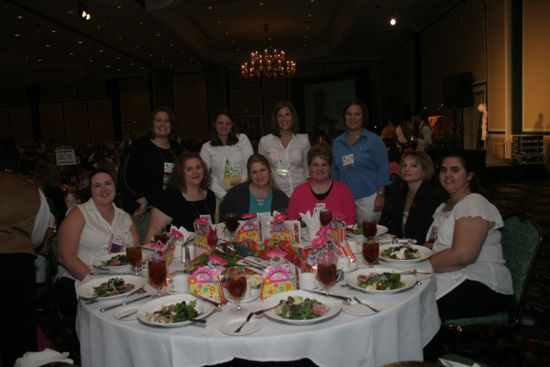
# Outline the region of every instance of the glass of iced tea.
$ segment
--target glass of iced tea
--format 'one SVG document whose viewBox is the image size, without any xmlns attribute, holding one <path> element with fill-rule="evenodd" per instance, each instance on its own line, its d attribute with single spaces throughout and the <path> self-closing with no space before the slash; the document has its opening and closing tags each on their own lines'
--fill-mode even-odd
<svg viewBox="0 0 550 367">
<path fill-rule="evenodd" d="M 229 212 L 225 214 L 224 220 L 225 226 L 227 230 L 230 234 L 232 242 L 234 240 L 235 232 L 238 228 L 239 224 L 238 217 L 237 213 L 233 212 Z"/>
<path fill-rule="evenodd" d="M 327 226 L 331 223 L 333 219 L 333 215 L 331 211 L 328 209 L 322 209 L 319 213 L 320 224 L 323 226 Z"/>
<path fill-rule="evenodd" d="M 227 268 L 226 273 L 226 287 L 232 297 L 235 301 L 236 305 L 236 310 L 240 312 L 241 308 L 240 303 L 246 293 L 248 287 L 246 274 L 244 269 L 237 266 Z"/>
<path fill-rule="evenodd" d="M 362 221 L 363 234 L 366 239 L 374 238 L 376 236 L 377 230 L 377 224 L 375 220 L 371 219 L 367 219 Z"/>
<path fill-rule="evenodd" d="M 167 274 L 166 261 L 163 255 L 159 252 L 155 251 L 152 257 L 148 263 L 148 274 L 149 282 L 157 291 L 157 296 L 162 296 L 164 289 L 166 285 L 166 276 Z"/>
<path fill-rule="evenodd" d="M 129 262 L 132 266 L 133 270 L 134 271 L 137 276 L 141 270 L 142 266 L 142 249 L 140 245 L 138 244 L 127 244 L 126 247 L 126 254 Z"/>
<path fill-rule="evenodd" d="M 371 267 L 376 264 L 378 264 L 379 252 L 379 243 L 378 241 L 371 238 L 372 239 L 366 239 L 363 243 L 362 251 L 365 262 Z"/>
<path fill-rule="evenodd" d="M 328 252 L 319 255 L 317 259 L 317 279 L 327 292 L 336 282 L 338 274 L 337 271 L 337 257 L 332 253 Z"/>
</svg>

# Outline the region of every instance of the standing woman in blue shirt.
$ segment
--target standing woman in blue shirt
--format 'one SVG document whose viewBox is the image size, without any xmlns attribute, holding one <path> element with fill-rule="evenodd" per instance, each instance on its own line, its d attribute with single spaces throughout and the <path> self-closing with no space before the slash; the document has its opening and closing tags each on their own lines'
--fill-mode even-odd
<svg viewBox="0 0 550 367">
<path fill-rule="evenodd" d="M 346 131 L 335 139 L 333 146 L 333 160 L 332 177 L 345 183 L 350 187 L 355 201 L 357 221 L 361 223 L 365 219 L 379 220 L 384 203 L 385 186 L 389 184 L 389 164 L 385 146 L 381 138 L 365 128 L 368 118 L 368 111 L 364 102 L 360 100 L 353 100 L 344 107 L 344 119 Z"/>
</svg>

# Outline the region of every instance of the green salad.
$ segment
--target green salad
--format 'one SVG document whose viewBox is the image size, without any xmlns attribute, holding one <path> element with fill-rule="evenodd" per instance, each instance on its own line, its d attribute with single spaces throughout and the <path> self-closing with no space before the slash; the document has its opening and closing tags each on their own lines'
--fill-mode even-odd
<svg viewBox="0 0 550 367">
<path fill-rule="evenodd" d="M 406 243 L 405 245 L 395 246 L 390 247 L 381 251 L 381 257 L 398 260 L 412 260 L 421 258 L 422 255 L 417 248 L 414 248 Z"/>
<path fill-rule="evenodd" d="M 401 275 L 396 273 L 391 273 L 386 272 L 382 273 L 372 273 L 367 275 L 363 274 L 359 275 L 357 278 L 358 285 L 363 288 L 370 290 L 390 290 L 402 288 L 404 284 L 401 280 Z"/>
<path fill-rule="evenodd" d="M 183 301 L 179 303 L 163 305 L 152 313 L 149 313 L 146 315 L 149 321 L 157 322 L 162 323 L 177 323 L 186 321 L 197 317 L 198 313 L 196 309 L 196 300 L 193 300 L 187 303 Z"/>
<path fill-rule="evenodd" d="M 128 257 L 124 254 L 120 254 L 114 256 L 107 260 L 103 261 L 102 261 L 101 265 L 104 266 L 119 266 L 128 265 L 129 263 Z"/>
<path fill-rule="evenodd" d="M 98 286 L 93 288 L 95 297 L 108 297 L 128 292 L 134 288 L 135 286 L 132 284 L 125 282 L 124 279 L 116 277 L 117 278 L 111 278 L 106 282 L 102 283 Z"/>
<path fill-rule="evenodd" d="M 289 296 L 286 303 L 280 304 L 276 309 L 276 314 L 286 319 L 299 320 L 305 320 L 314 319 L 323 316 L 329 311 L 329 307 L 326 305 L 321 303 L 315 299 L 305 298 L 298 296 L 295 297 Z"/>
</svg>

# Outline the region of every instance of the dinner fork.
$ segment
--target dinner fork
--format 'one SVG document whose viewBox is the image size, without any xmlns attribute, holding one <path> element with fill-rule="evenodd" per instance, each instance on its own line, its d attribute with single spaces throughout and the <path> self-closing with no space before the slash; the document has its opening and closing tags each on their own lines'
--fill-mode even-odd
<svg viewBox="0 0 550 367">
<path fill-rule="evenodd" d="M 354 300 L 360 304 L 365 306 L 367 307 L 376 313 L 380 312 L 381 311 L 377 309 L 362 301 L 356 296 L 353 296 Z"/>
<path fill-rule="evenodd" d="M 245 324 L 249 322 L 251 318 L 255 315 L 257 316 L 262 314 L 277 307 L 282 304 L 286 303 L 288 302 L 284 300 L 280 300 L 279 303 L 274 306 L 264 309 L 252 312 L 250 312 L 247 316 L 245 320 L 234 332 L 234 333 L 238 333 L 241 331 Z"/>
</svg>

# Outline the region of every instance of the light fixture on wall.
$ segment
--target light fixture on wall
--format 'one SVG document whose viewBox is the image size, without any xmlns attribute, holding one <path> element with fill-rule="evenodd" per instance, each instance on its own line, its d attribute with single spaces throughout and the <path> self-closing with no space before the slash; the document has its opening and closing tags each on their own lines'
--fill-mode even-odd
<svg viewBox="0 0 550 367">
<path fill-rule="evenodd" d="M 249 58 L 241 64 L 241 74 L 245 79 L 262 78 L 290 78 L 296 73 L 296 65 L 295 60 L 287 59 L 284 50 L 275 49 L 271 47 L 267 47 L 262 51 L 256 50 L 251 52 Z M 267 34 L 269 30 L 269 24 L 264 24 L 264 29 L 266 41 L 269 41 Z"/>
<path fill-rule="evenodd" d="M 80 15 L 82 19 L 87 21 L 91 20 L 91 13 L 88 9 L 87 5 L 81 1 L 80 1 L 78 5 L 78 14 Z"/>
</svg>

